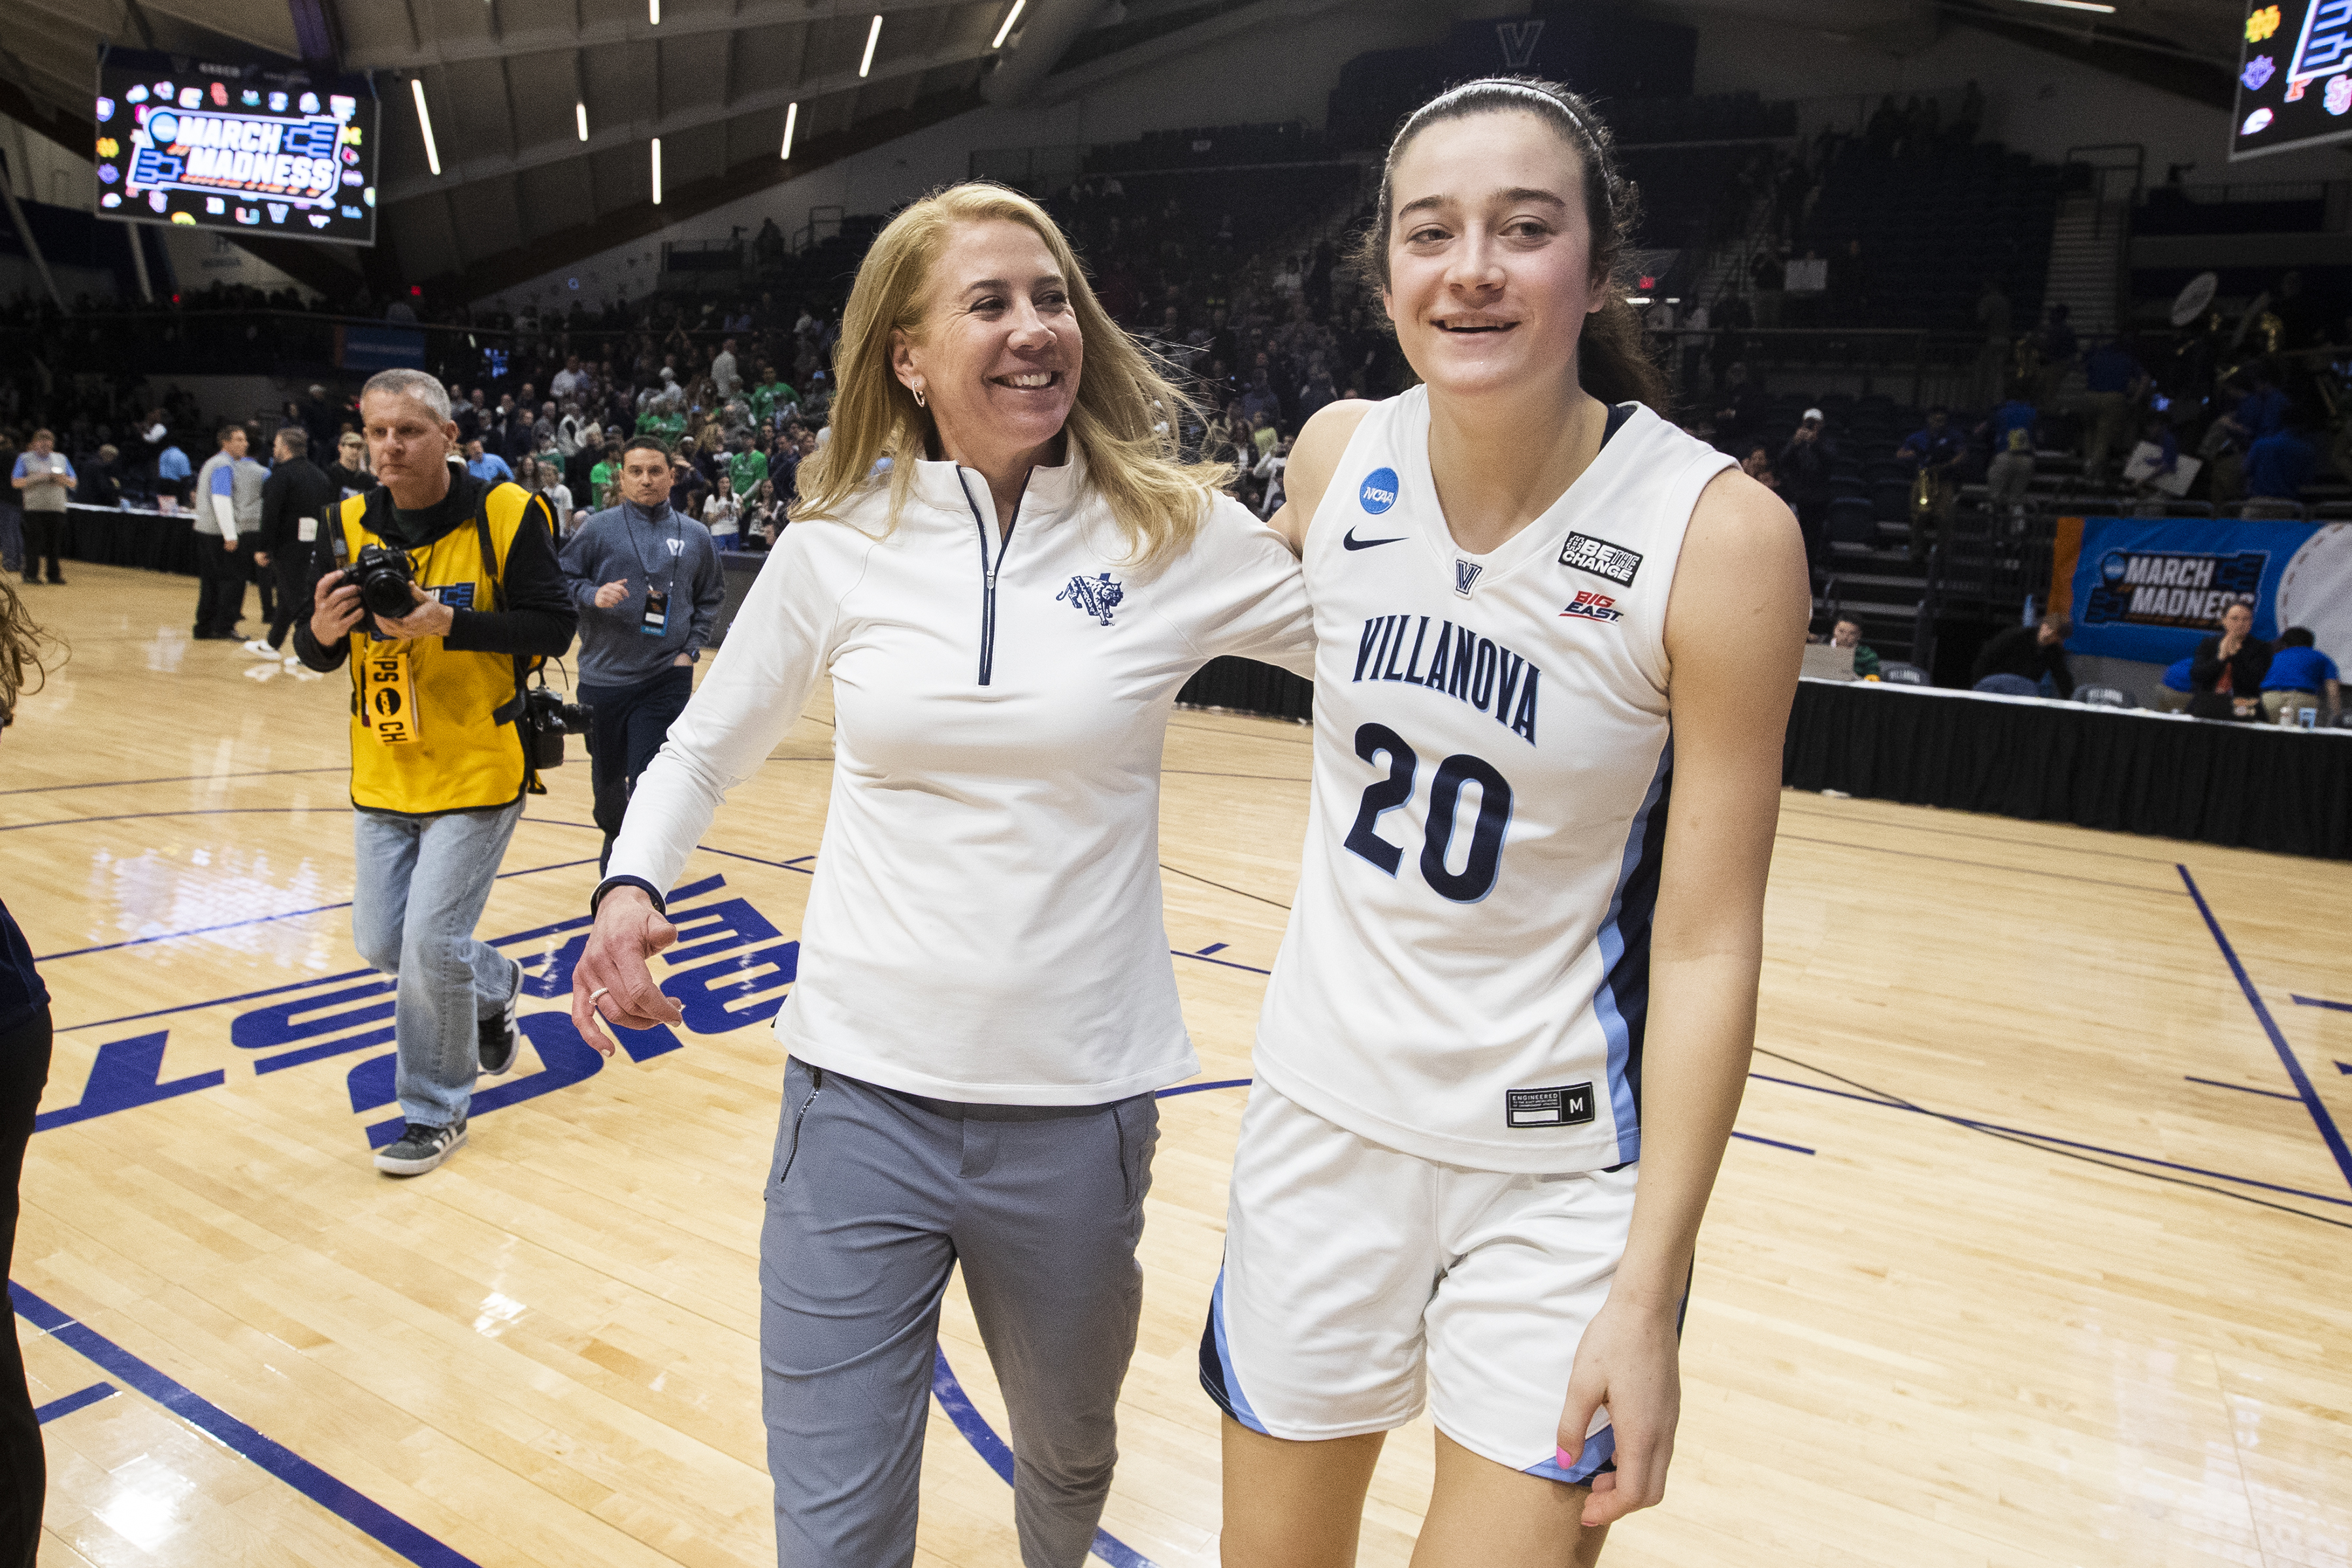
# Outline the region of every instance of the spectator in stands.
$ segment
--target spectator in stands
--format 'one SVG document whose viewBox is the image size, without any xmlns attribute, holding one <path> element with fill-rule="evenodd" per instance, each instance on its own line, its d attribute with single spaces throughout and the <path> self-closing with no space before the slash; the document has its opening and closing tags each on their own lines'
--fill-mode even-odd
<svg viewBox="0 0 2352 1568">
<path fill-rule="evenodd" d="M 464 449 L 467 472 L 475 479 L 495 482 L 511 482 L 514 477 L 512 468 L 504 458 L 496 453 L 487 451 L 483 439 L 478 437 L 467 441 Z"/>
<path fill-rule="evenodd" d="M 2304 486 L 2309 481 L 2317 461 L 2317 450 L 2306 433 L 2311 419 L 2300 405 L 2291 405 L 2275 429 L 2254 439 L 2247 450 L 2245 460 L 2245 491 L 2247 498 L 2299 501 Z"/>
<path fill-rule="evenodd" d="M 2268 668 L 2261 681 L 2261 699 L 2265 717 L 2274 721 L 2288 709 L 2324 709 L 2324 722 L 2334 725 L 2341 712 L 2340 674 L 2336 662 L 2316 647 L 2315 634 L 2308 628 L 2295 626 L 2281 633 Z"/>
<path fill-rule="evenodd" d="M 722 401 L 732 398 L 742 386 L 736 353 L 736 340 L 731 336 L 724 339 L 719 352 L 711 362 L 709 379 L 717 397 Z"/>
<path fill-rule="evenodd" d="M 39 581 L 44 560 L 49 584 L 64 584 L 60 560 L 70 494 L 79 481 L 72 465 L 65 456 L 55 451 L 53 433 L 46 428 L 35 431 L 26 450 L 16 458 L 11 482 L 22 506 L 24 540 L 22 561 L 24 581 L 28 584 Z"/>
<path fill-rule="evenodd" d="M 714 490 L 704 501 L 699 517 L 719 551 L 735 549 L 743 509 L 734 490 L 731 476 L 722 473 L 718 479 Z"/>
<path fill-rule="evenodd" d="M 1780 327 L 1785 284 L 1787 257 L 1776 242 L 1769 238 L 1759 246 L 1749 268 L 1749 282 L 1756 326 L 1769 330 Z"/>
<path fill-rule="evenodd" d="M 2156 694 L 2155 707 L 2157 711 L 2169 714 L 2188 711 L 2195 692 L 2193 675 L 2195 658 L 2193 655 L 2176 661 L 2165 669 Z"/>
<path fill-rule="evenodd" d="M 2147 381 L 2138 360 L 2120 339 L 2105 339 L 2084 357 L 2084 476 L 2094 487 L 2107 483 L 2107 459 L 2121 444 L 2129 429 L 2132 406 L 2147 392 Z"/>
<path fill-rule="evenodd" d="M 1942 525 L 1948 520 L 1958 494 L 1959 465 L 1967 456 L 1967 442 L 1949 422 L 1948 410 L 1939 405 L 1928 410 L 1926 426 L 1905 439 L 1894 456 L 1911 468 L 1915 477 L 1910 510 L 1909 554 L 1914 563 L 1925 560 Z"/>
<path fill-rule="evenodd" d="M 1865 679 L 1878 676 L 1882 668 L 1882 658 L 1876 652 L 1861 642 L 1862 628 L 1860 623 L 1851 616 L 1841 615 L 1832 625 L 1831 645 L 1842 649 L 1852 649 L 1853 656 L 1853 672 L 1856 678 Z"/>
<path fill-rule="evenodd" d="M 1801 522 L 1810 563 L 1817 568 L 1826 567 L 1828 561 L 1826 525 L 1832 493 L 1831 475 L 1837 456 L 1833 442 L 1826 436 L 1823 412 L 1819 408 L 1809 408 L 1779 456 L 1777 466 L 1781 489 Z"/>
<path fill-rule="evenodd" d="M 2021 526 L 2023 506 L 2035 470 L 2033 431 L 2039 416 L 2037 409 L 2021 396 L 2021 387 L 1993 410 L 1983 427 L 1990 441 L 1992 454 L 1987 471 L 1988 503 L 1997 516 L 2007 515 L 2015 526 Z"/>
<path fill-rule="evenodd" d="M 1994 635 L 1980 649 L 1972 670 L 1973 690 L 1991 694 L 2031 697 L 2051 695 L 2071 700 L 2075 686 L 2063 645 L 2072 625 L 2063 616 L 2046 614 L 2037 625 L 2012 626 Z"/>
<path fill-rule="evenodd" d="M 2240 400 L 2227 417 L 2246 446 L 2285 426 L 2291 402 L 2280 384 L 2280 371 L 2273 362 L 2266 360 L 2258 363 L 2252 373 L 2252 391 Z"/>
<path fill-rule="evenodd" d="M 2204 718 L 2251 717 L 2259 705 L 2259 695 L 2274 653 L 2271 644 L 2252 635 L 2254 619 L 2252 606 L 2242 601 L 2228 605 L 2220 616 L 2221 631 L 2202 638 L 2195 653 L 2191 674 L 2196 694 L 2189 710 Z"/>
</svg>

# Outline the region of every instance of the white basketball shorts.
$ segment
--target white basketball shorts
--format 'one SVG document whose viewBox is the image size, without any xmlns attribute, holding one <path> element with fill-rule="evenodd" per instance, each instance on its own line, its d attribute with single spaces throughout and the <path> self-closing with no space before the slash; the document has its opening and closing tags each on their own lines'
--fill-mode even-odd
<svg viewBox="0 0 2352 1568">
<path fill-rule="evenodd" d="M 1602 1409 L 1573 1465 L 1559 1463 L 1557 1433 L 1582 1331 L 1603 1303 L 1625 1246 L 1636 1185 L 1636 1166 L 1556 1176 L 1501 1173 L 1440 1164 L 1370 1142 L 1298 1106 L 1261 1079 L 1252 1089 L 1235 1156 L 1223 1265 L 1200 1349 L 1202 1385 L 1225 1413 L 1251 1429 L 1286 1440 L 1331 1439 L 1393 1429 L 1417 1417 L 1427 1399 L 1438 1429 L 1475 1454 L 1533 1476 L 1578 1484 L 1613 1466 L 1613 1432 Z"/>
</svg>

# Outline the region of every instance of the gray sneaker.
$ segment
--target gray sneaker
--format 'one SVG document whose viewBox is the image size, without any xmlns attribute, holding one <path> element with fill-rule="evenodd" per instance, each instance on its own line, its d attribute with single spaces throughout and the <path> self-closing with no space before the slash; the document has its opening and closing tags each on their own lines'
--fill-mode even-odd
<svg viewBox="0 0 2352 1568">
<path fill-rule="evenodd" d="M 522 965 L 512 960 L 513 985 L 500 1015 L 478 1020 L 478 1062 L 482 1075 L 495 1077 L 508 1073 L 515 1063 L 519 1041 L 519 1032 L 516 1021 L 523 976 Z"/>
<path fill-rule="evenodd" d="M 373 1161 L 378 1171 L 409 1177 L 436 1169 L 467 1141 L 467 1121 L 464 1117 L 447 1126 L 438 1128 L 409 1121 L 400 1138 L 376 1153 Z"/>
</svg>

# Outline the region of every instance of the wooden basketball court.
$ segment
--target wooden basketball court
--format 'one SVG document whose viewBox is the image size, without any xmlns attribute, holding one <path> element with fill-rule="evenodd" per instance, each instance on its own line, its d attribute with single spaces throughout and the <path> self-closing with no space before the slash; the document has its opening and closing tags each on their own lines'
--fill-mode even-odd
<svg viewBox="0 0 2352 1568">
<path fill-rule="evenodd" d="M 748 1565 L 773 1563 L 758 1389 L 756 1241 L 782 1058 L 763 1025 L 788 975 L 825 811 L 831 731 L 824 698 L 715 822 L 677 907 L 699 953 L 678 965 L 688 1025 L 604 1065 L 562 1018 L 597 847 L 580 752 L 530 805 L 481 930 L 530 966 L 525 1062 L 478 1101 L 471 1144 L 438 1173 L 400 1183 L 372 1170 L 370 1129 L 391 1118 L 389 995 L 351 945 L 343 681 L 253 680 L 236 644 L 188 641 L 194 583 L 84 564 L 27 601 L 72 643 L 72 660 L 0 741 L 0 888 L 33 941 L 62 1032 L 27 1170 L 12 1283 L 51 1468 L 44 1568 L 143 1564 Z M 1756 1072 L 1700 1252 L 1685 1333 L 1685 1414 L 1666 1505 L 1619 1528 L 1605 1560 L 1620 1565 L 2342 1565 L 2352 1555 L 2352 867 L 1791 793 L 1782 803 Z M 1204 1077 L 1168 1098 L 1145 1247 L 1148 1300 L 1101 1556 L 1115 1564 L 1215 1563 L 1217 1413 L 1196 1385 L 1196 1343 L 1213 1279 L 1255 1016 L 1296 879 L 1310 747 L 1301 726 L 1186 710 L 1169 736 L 1163 832 L 1169 934 Z M 951 1294 L 925 1470 L 923 1563 L 1015 1564 L 1002 1413 L 969 1314 Z M 1391 1439 L 1375 1489 L 1362 1561 L 1404 1563 L 1430 1479 L 1426 1426 Z"/>
</svg>

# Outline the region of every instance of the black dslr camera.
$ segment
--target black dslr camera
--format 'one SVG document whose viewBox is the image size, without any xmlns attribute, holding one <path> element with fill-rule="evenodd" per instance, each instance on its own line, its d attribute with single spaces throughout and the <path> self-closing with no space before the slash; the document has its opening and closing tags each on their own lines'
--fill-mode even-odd
<svg viewBox="0 0 2352 1568">
<path fill-rule="evenodd" d="M 520 724 L 527 749 L 535 770 L 546 770 L 562 765 L 564 758 L 564 737 L 568 734 L 588 735 L 592 709 L 565 700 L 562 695 L 542 684 L 526 690 Z"/>
<path fill-rule="evenodd" d="M 350 568 L 348 580 L 358 587 L 362 605 L 370 615 L 387 621 L 404 618 L 416 607 L 411 590 L 415 576 L 407 554 L 371 543 L 362 548 Z"/>
</svg>

